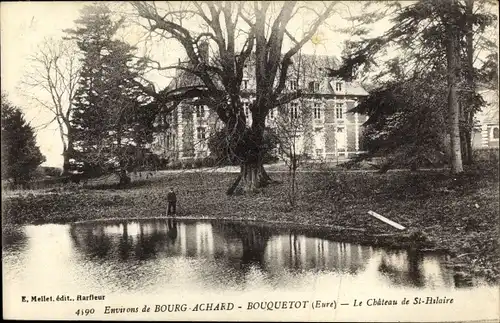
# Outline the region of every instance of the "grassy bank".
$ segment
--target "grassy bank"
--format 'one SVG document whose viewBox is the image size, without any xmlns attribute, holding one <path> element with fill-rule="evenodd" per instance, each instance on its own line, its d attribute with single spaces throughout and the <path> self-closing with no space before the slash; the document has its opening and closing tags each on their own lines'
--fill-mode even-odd
<svg viewBox="0 0 500 323">
<path fill-rule="evenodd" d="M 162 216 L 166 207 L 166 192 L 171 185 L 178 191 L 178 216 L 247 219 L 296 223 L 314 226 L 338 226 L 362 229 L 335 232 L 346 240 L 403 244 L 417 239 L 427 247 L 449 250 L 453 256 L 453 264 L 465 272 L 495 280 L 499 279 L 498 232 L 499 201 L 498 168 L 491 168 L 487 171 L 471 170 L 459 178 L 452 178 L 441 172 L 398 172 L 383 174 L 355 172 L 298 173 L 298 182 L 300 191 L 295 208 L 290 207 L 287 200 L 285 173 L 271 173 L 274 180 L 282 181 L 252 195 L 229 197 L 225 195 L 225 190 L 232 182 L 237 174 L 213 173 L 159 173 L 148 179 L 138 179 L 130 188 L 118 189 L 104 183 L 95 183 L 87 188 L 57 189 L 26 193 L 21 196 L 12 195 L 4 200 L 3 207 L 4 224 L 42 223 L 64 223 L 73 221 L 109 218 L 137 218 Z M 408 227 L 403 234 L 367 214 L 370 209 Z"/>
</svg>

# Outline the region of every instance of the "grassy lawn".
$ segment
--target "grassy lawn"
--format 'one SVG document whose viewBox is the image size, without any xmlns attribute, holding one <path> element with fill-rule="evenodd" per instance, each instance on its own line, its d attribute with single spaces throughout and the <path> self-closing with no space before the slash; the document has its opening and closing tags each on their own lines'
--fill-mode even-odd
<svg viewBox="0 0 500 323">
<path fill-rule="evenodd" d="M 421 247 L 448 250 L 452 256 L 452 263 L 466 273 L 486 277 L 497 282 L 499 277 L 498 235 L 499 197 L 498 167 L 489 167 L 487 171 L 478 169 L 469 171 L 459 178 L 452 178 L 441 171 L 413 172 L 391 172 L 384 174 L 369 172 L 319 172 L 298 174 L 299 194 L 295 208 L 290 207 L 287 198 L 287 173 L 270 173 L 271 177 L 282 183 L 275 183 L 257 193 L 246 196 L 226 197 L 225 192 L 237 175 L 224 173 L 175 173 L 161 172 L 148 179 L 136 179 L 130 188 L 117 189 L 104 181 L 91 183 L 87 188 L 78 187 L 25 192 L 4 197 L 3 210 L 3 223 L 22 224 L 29 223 L 66 222 L 107 218 L 137 218 L 162 216 L 166 211 L 166 192 L 170 186 L 176 188 L 178 199 L 178 216 L 245 219 L 284 222 L 323 227 L 338 226 L 361 230 L 332 230 L 332 238 L 368 243 L 404 246 L 420 243 Z M 402 233 L 367 214 L 370 209 L 404 225 L 407 229 Z"/>
</svg>

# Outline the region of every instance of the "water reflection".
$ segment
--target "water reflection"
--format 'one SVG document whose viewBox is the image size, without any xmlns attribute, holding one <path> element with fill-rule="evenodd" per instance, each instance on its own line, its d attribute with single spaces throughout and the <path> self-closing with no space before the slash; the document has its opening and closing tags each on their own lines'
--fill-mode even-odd
<svg viewBox="0 0 500 323">
<path fill-rule="evenodd" d="M 123 261 L 145 261 L 150 259 L 179 257 L 210 260 L 216 261 L 226 267 L 244 274 L 252 270 L 257 270 L 271 277 L 281 275 L 285 269 L 292 272 L 316 272 L 320 271 L 355 275 L 365 270 L 368 264 L 377 262 L 376 269 L 379 275 L 384 276 L 394 285 L 421 287 L 439 285 L 450 286 L 454 284 L 452 275 L 446 271 L 439 256 L 431 256 L 412 251 L 388 251 L 365 246 L 326 240 L 307 233 L 234 222 L 184 221 L 180 222 L 174 219 L 133 222 L 121 222 L 101 224 L 87 224 L 71 225 L 70 235 L 76 249 L 85 257 L 104 261 L 118 258 Z"/>
<path fill-rule="evenodd" d="M 399 285 L 408 285 L 411 281 L 411 284 L 418 287 L 422 287 L 425 283 L 425 279 L 422 268 L 424 259 L 423 254 L 414 250 L 410 250 L 402 254 L 396 252 L 390 253 L 386 252 L 382 252 L 382 257 L 378 270 L 387 276 L 394 282 Z"/>
<path fill-rule="evenodd" d="M 337 297 L 347 300 L 356 298 L 365 299 L 381 296 L 388 299 L 405 297 L 444 295 L 462 302 L 456 305 L 466 313 L 472 311 L 491 314 L 491 304 L 498 304 L 498 286 L 487 286 L 474 283 L 473 287 L 461 288 L 452 271 L 445 267 L 446 257 L 403 250 L 390 250 L 327 240 L 320 232 L 227 222 L 162 219 L 154 221 L 121 221 L 101 223 L 65 225 L 28 225 L 9 236 L 4 236 L 3 260 L 4 290 L 13 304 L 19 304 L 19 312 L 25 311 L 25 305 L 18 301 L 24 295 L 68 295 L 85 294 L 104 295 L 111 300 L 118 296 L 131 300 L 133 305 L 144 302 L 180 302 L 193 296 L 200 300 L 244 299 L 261 300 L 263 296 L 273 295 L 270 299 L 299 299 L 310 300 Z M 407 311 L 412 310 L 419 315 L 421 308 L 399 307 L 376 307 L 399 317 L 413 315 Z M 357 310 L 347 321 L 359 319 Z M 452 310 L 459 319 L 464 317 Z"/>
</svg>

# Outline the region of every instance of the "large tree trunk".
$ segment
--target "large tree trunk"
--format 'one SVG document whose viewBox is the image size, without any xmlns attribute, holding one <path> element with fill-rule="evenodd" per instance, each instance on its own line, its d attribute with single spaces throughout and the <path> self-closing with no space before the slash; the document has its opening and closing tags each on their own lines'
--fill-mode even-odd
<svg viewBox="0 0 500 323">
<path fill-rule="evenodd" d="M 465 134 L 466 146 L 467 152 L 467 156 L 465 160 L 465 163 L 469 165 L 473 163 L 474 161 L 473 157 L 472 138 L 472 133 L 473 129 L 469 129 Z M 473 122 L 473 120 L 469 121 L 472 122 Z"/>
<path fill-rule="evenodd" d="M 459 119 L 459 114 L 460 114 L 458 101 L 457 88 L 457 74 L 458 62 L 457 39 L 457 31 L 454 29 L 458 27 L 448 21 L 446 26 L 447 32 L 447 46 L 446 50 L 447 62 L 447 67 L 448 85 L 449 91 L 448 96 L 449 130 L 450 134 L 451 156 L 450 165 L 451 163 L 451 172 L 455 174 L 463 172 L 461 149 Z M 456 5 L 453 0 L 452 5 Z"/>
<path fill-rule="evenodd" d="M 296 168 L 293 168 L 291 171 L 291 175 L 290 192 L 289 201 L 291 206 L 294 207 L 296 204 Z"/>
<path fill-rule="evenodd" d="M 264 118 L 254 114 L 252 128 L 238 131 L 243 135 L 238 140 L 236 147 L 231 153 L 236 153 L 238 159 L 241 160 L 240 167 L 240 173 L 236 180 L 226 192 L 229 195 L 234 195 L 243 194 L 247 192 L 254 192 L 260 188 L 267 186 L 272 181 L 264 168 L 263 163 L 264 156 L 266 152 L 264 145 Z M 232 128 L 243 127 L 244 123 L 241 122 Z"/>
<path fill-rule="evenodd" d="M 71 133 L 70 125 L 67 125 L 68 128 L 67 133 L 67 142 L 64 147 L 63 150 L 63 166 L 62 175 L 65 176 L 70 174 L 70 159 L 74 157 L 73 155 L 74 151 L 73 146 L 72 131 Z"/>
<path fill-rule="evenodd" d="M 62 174 L 60 175 L 64 176 L 69 175 L 70 171 L 70 155 L 67 149 L 63 151 L 63 167 Z"/>
<path fill-rule="evenodd" d="M 466 164 L 473 164 L 472 137 L 475 106 L 474 97 L 475 99 L 476 88 L 473 63 L 474 61 L 474 51 L 473 28 L 473 22 L 474 18 L 473 16 L 474 0 L 465 0 L 466 8 L 466 49 L 467 71 L 466 75 L 467 87 L 467 103 L 464 108 L 465 108 L 464 114 L 466 123 L 464 134 L 465 146 L 466 152 L 464 160 Z"/>
<path fill-rule="evenodd" d="M 227 191 L 227 195 L 238 195 L 243 194 L 249 192 L 254 192 L 263 187 L 267 186 L 271 181 L 271 180 L 264 168 L 262 162 L 258 162 L 256 163 L 248 163 L 240 165 L 240 173 L 235 181 Z"/>
<path fill-rule="evenodd" d="M 468 126 L 461 130 L 461 143 L 462 157 L 464 164 L 465 164 L 469 165 L 473 163 L 472 139 L 472 130 L 471 128 L 470 130 Z M 468 120 L 465 122 L 469 122 Z"/>
</svg>

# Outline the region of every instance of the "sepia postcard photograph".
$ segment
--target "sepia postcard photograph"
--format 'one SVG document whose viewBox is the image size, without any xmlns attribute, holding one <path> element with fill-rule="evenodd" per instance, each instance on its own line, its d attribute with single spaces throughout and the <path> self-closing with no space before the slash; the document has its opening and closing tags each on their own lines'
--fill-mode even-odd
<svg viewBox="0 0 500 323">
<path fill-rule="evenodd" d="M 145 321 L 500 322 L 498 4 L 496 0 L 419 0 L 411 1 L 120 1 L 1 2 L 1 150 L 3 319 Z"/>
</svg>

